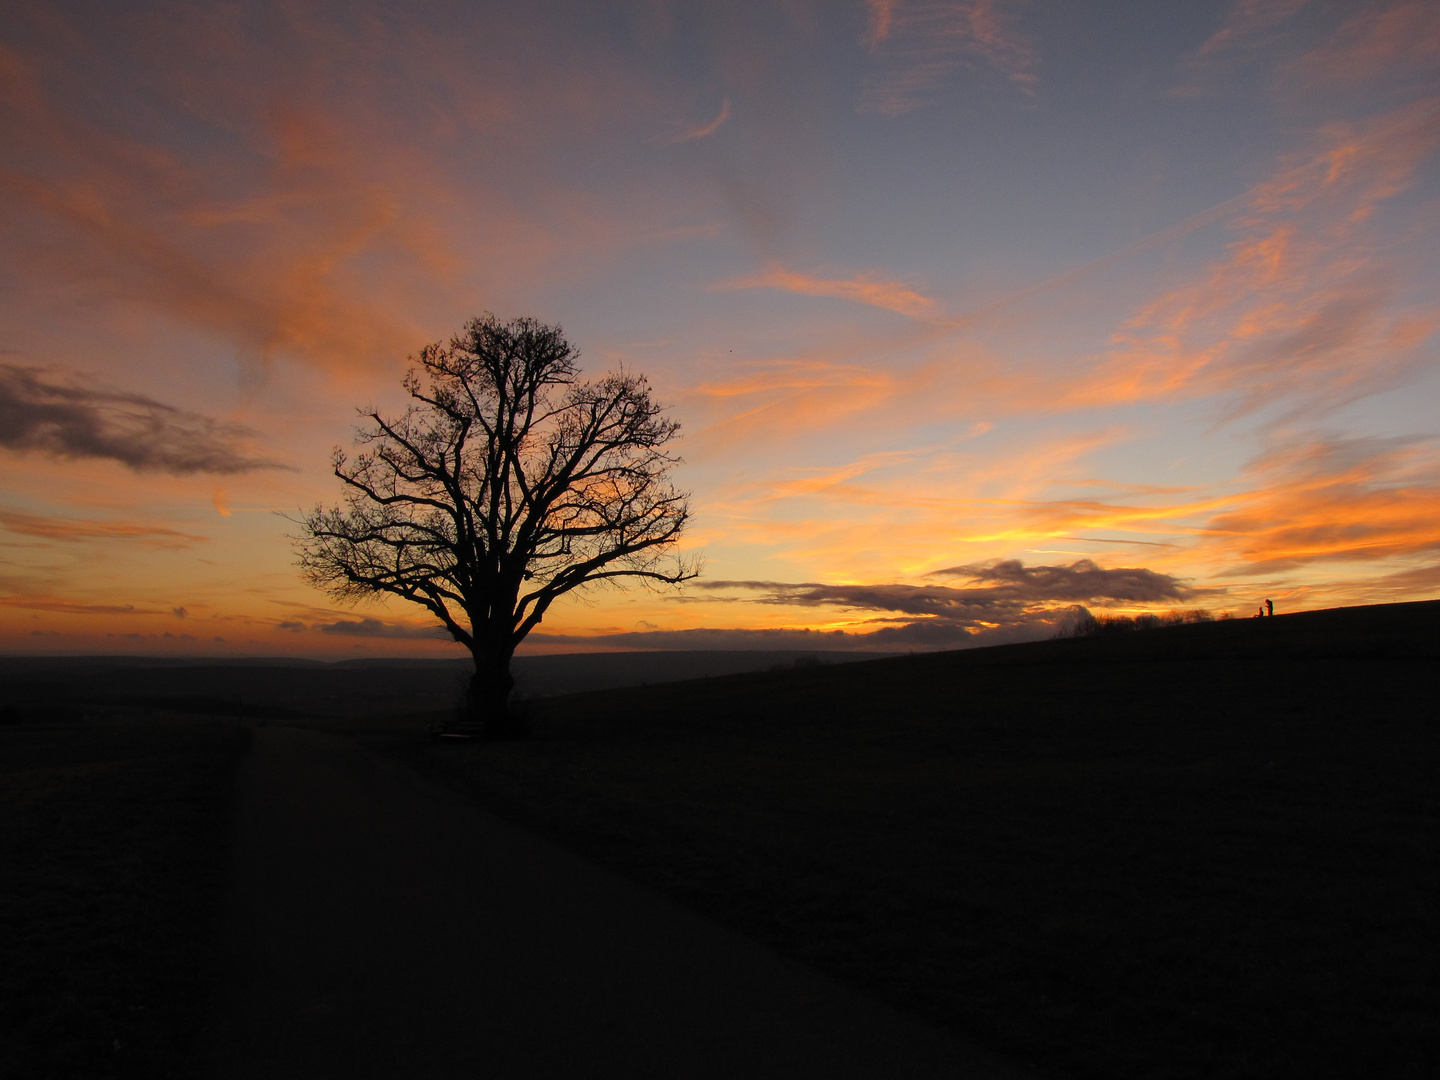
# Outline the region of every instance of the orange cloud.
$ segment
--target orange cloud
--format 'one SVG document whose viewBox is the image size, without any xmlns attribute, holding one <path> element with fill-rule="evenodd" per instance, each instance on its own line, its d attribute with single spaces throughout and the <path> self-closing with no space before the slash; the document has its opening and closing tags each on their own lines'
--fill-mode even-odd
<svg viewBox="0 0 1440 1080">
<path fill-rule="evenodd" d="M 388 306 L 360 293 L 351 264 L 361 253 L 388 248 L 404 261 L 406 244 L 394 245 L 400 227 L 391 195 L 379 185 L 343 176 L 341 161 L 317 162 L 318 139 L 307 149 L 302 119 L 282 110 L 273 117 L 276 172 L 268 180 L 281 186 L 280 192 L 227 204 L 207 197 L 206 191 L 233 185 L 235 178 L 155 147 L 140 145 L 54 108 L 34 83 L 20 99 L 24 115 L 8 117 L 24 132 L 28 160 L 44 161 L 43 170 L 0 169 L 0 190 L 14 211 L 51 226 L 43 242 L 27 248 L 32 268 L 62 279 L 93 277 L 98 271 L 119 300 L 141 303 L 237 343 L 258 363 L 282 354 L 310 362 L 363 364 L 405 353 L 421 336 Z M 421 243 L 421 264 L 445 258 L 426 252 Z"/>
<path fill-rule="evenodd" d="M 1299 12 L 1310 0 L 1239 0 L 1231 10 L 1224 23 L 1201 47 L 1197 53 L 1203 58 L 1225 50 L 1251 45 L 1263 35 Z"/>
<path fill-rule="evenodd" d="M 1091 372 L 1062 391 L 1057 400 L 1071 407 L 1214 394 L 1229 395 L 1231 416 L 1287 399 L 1293 408 L 1328 408 L 1387 386 L 1416 360 L 1418 347 L 1440 326 L 1440 305 L 1401 299 L 1400 247 L 1370 227 L 1381 205 L 1407 189 L 1440 144 L 1440 99 L 1427 99 L 1362 125 L 1333 125 L 1319 134 L 1319 147 L 1250 192 L 1231 225 L 1236 234 L 1224 260 L 1212 263 L 1198 279 L 1165 292 L 1134 315 L 1114 334 L 1110 351 Z M 1423 258 L 1424 241 L 1412 231 L 1414 258 Z"/>
<path fill-rule="evenodd" d="M 1432 440 L 1391 438 L 1322 440 L 1289 445 L 1256 461 L 1250 473 L 1262 483 L 1248 494 L 1244 507 L 1215 516 L 1205 525 L 1204 541 L 1236 562 L 1240 573 L 1255 574 L 1292 570 L 1321 562 L 1368 562 L 1440 552 L 1440 451 Z"/>
<path fill-rule="evenodd" d="M 1408 599 L 1440 593 L 1440 562 L 1397 572 L 1365 582 L 1367 594 L 1362 600 L 1372 600 L 1376 593 Z"/>
<path fill-rule="evenodd" d="M 871 274 L 849 279 L 825 279 L 789 271 L 777 266 L 772 266 L 758 274 L 737 278 L 711 286 L 711 291 L 733 291 L 761 288 L 768 288 L 808 296 L 831 297 L 876 307 L 916 318 L 927 317 L 935 311 L 935 302 L 898 282 L 882 280 Z"/>
<path fill-rule="evenodd" d="M 1236 499 L 1230 495 L 1158 505 L 1131 506 L 1096 500 L 1048 500 L 1016 505 L 1018 522 L 1006 531 L 973 539 L 978 541 L 1021 540 L 1029 542 L 1039 539 L 1063 538 L 1075 532 L 1103 530 L 1168 535 L 1194 531 L 1194 526 L 1185 524 L 1198 516 L 1234 505 Z"/>
<path fill-rule="evenodd" d="M 7 253 L 32 280 L 101 292 L 110 310 L 137 305 L 233 345 L 254 376 L 279 357 L 344 375 L 388 368 L 473 309 L 475 295 L 507 298 L 560 256 L 605 251 L 654 234 L 662 218 L 653 199 L 635 198 L 620 208 L 568 172 L 556 179 L 547 160 L 557 137 L 612 141 L 620 121 L 651 130 L 662 110 L 659 94 L 613 59 L 535 46 L 533 20 L 503 11 L 454 13 L 460 21 L 482 19 L 492 60 L 477 68 L 468 49 L 476 27 L 447 34 L 421 20 L 396 31 L 378 8 L 352 20 L 303 5 L 284 5 L 274 20 L 247 20 L 235 9 L 205 5 L 156 15 L 134 12 L 122 31 L 102 17 L 72 25 L 53 15 L 26 37 L 26 53 L 0 52 L 0 121 L 7 131 L 6 166 L 0 175 Z M 96 104 L 97 86 L 113 86 L 136 100 Z M 505 45 L 523 39 L 527 60 Z"/>
<path fill-rule="evenodd" d="M 138 608 L 132 605 L 87 604 L 53 597 L 24 595 L 18 596 L 0 597 L 0 606 L 20 609 L 55 613 L 94 616 L 107 616 L 111 615 L 128 616 L 173 615 L 173 610 Z"/>
<path fill-rule="evenodd" d="M 46 540 L 75 541 L 108 540 L 138 540 L 152 545 L 169 549 L 183 548 L 210 541 L 209 537 L 181 532 L 167 527 L 120 522 L 53 517 L 31 514 L 0 507 L 0 526 L 14 534 L 34 537 Z"/>
<path fill-rule="evenodd" d="M 659 140 L 663 145 L 674 145 L 711 136 L 729 119 L 731 112 L 730 100 L 726 98 L 723 102 L 719 113 L 714 119 L 706 123 L 686 129 L 678 134 Z"/>
<path fill-rule="evenodd" d="M 865 40 L 872 49 L 889 38 L 893 28 L 895 11 L 901 0 L 867 0 L 868 29 Z"/>
<path fill-rule="evenodd" d="M 883 390 L 892 380 L 888 373 L 855 365 L 832 364 L 821 361 L 788 361 L 721 381 L 702 383 L 691 392 L 709 397 L 728 398 L 775 391 L 810 390 L 823 387 L 854 387 L 873 392 Z"/>
<path fill-rule="evenodd" d="M 894 116 L 928 105 L 967 56 L 976 57 L 1029 94 L 1037 83 L 1038 58 L 1030 42 L 1013 27 L 1017 5 L 1013 0 L 869 0 L 865 42 L 878 62 L 878 70 L 868 79 L 859 111 Z"/>
<path fill-rule="evenodd" d="M 1290 75 L 1303 84 L 1348 87 L 1383 79 L 1393 81 L 1398 74 L 1433 75 L 1440 67 L 1440 7 L 1431 0 L 1401 0 L 1391 3 L 1362 4 L 1327 41 L 1298 60 L 1290 69 Z"/>
<path fill-rule="evenodd" d="M 864 423 L 882 423 L 888 406 L 893 405 L 895 394 L 904 389 L 904 377 L 877 367 L 808 358 L 781 359 L 765 364 L 735 365 L 729 378 L 707 381 L 679 393 L 677 405 L 686 422 L 685 455 L 689 462 L 721 462 L 761 446 L 776 447 L 843 423 L 853 431 Z M 825 349 L 806 349 L 801 357 L 824 353 Z"/>
<path fill-rule="evenodd" d="M 794 506 L 797 500 L 819 498 L 833 504 L 844 504 L 852 508 L 863 505 L 913 508 L 938 502 L 950 504 L 955 500 L 928 500 L 880 484 L 867 487 L 851 482 L 865 476 L 895 470 L 914 471 L 921 462 L 935 453 L 934 448 L 917 448 L 905 450 L 878 451 L 838 465 L 807 468 L 793 467 L 778 469 L 775 475 L 758 479 L 748 479 L 728 486 L 711 504 L 712 509 L 721 510 L 728 515 L 758 520 L 774 503 L 787 502 Z"/>
<path fill-rule="evenodd" d="M 986 479 L 959 465 L 948 482 L 928 467 L 923 454 L 903 452 L 872 454 L 832 469 L 789 470 L 763 482 L 752 481 L 718 491 L 702 511 L 715 543 L 760 552 L 779 565 L 806 566 L 815 580 L 859 581 L 921 576 L 935 566 L 936 552 L 950 552 L 953 562 L 1011 556 L 1003 553 L 1067 551 L 1100 560 L 1109 549 L 1143 548 L 1153 570 L 1214 584 L 1261 590 L 1309 606 L 1365 600 L 1366 567 L 1385 567 L 1386 590 L 1431 588 L 1424 566 L 1406 569 L 1417 558 L 1432 564 L 1440 547 L 1440 450 L 1432 439 L 1306 439 L 1280 434 L 1276 451 L 1255 461 L 1239 481 L 1208 490 L 1125 493 L 1096 498 L 986 496 Z M 1016 466 L 1010 484 L 1018 491 L 1056 477 L 1058 447 Z M 1101 547 L 1074 550 L 1075 542 Z"/>
<path fill-rule="evenodd" d="M 1028 443 L 1023 450 L 971 447 L 970 441 L 991 434 L 982 422 L 942 444 L 886 449 L 846 457 L 833 464 L 807 467 L 755 460 L 712 487 L 698 518 L 714 545 L 764 552 L 766 557 L 830 580 L 892 579 L 928 572 L 939 557 L 953 562 L 1015 556 L 1048 537 L 1067 537 L 1086 529 L 1111 530 L 1110 541 L 1127 536 L 1162 543 L 1195 531 L 1207 516 L 1234 503 L 1184 490 L 1135 489 L 1091 479 L 1085 457 L 1124 438 L 1124 431 L 1110 430 Z M 1054 489 L 1068 486 L 1104 487 L 1115 493 L 1111 499 L 1046 498 Z"/>
</svg>

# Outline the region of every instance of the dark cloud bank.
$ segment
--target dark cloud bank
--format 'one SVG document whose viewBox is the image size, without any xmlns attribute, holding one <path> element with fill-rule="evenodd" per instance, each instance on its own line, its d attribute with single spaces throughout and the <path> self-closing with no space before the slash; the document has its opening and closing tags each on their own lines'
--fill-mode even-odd
<svg viewBox="0 0 1440 1080">
<path fill-rule="evenodd" d="M 1065 566 L 1026 566 L 1015 560 L 980 565 L 949 567 L 927 576 L 965 581 L 964 588 L 950 585 L 837 585 L 759 581 L 716 581 L 691 584 L 709 595 L 675 598 L 681 602 L 740 602 L 872 612 L 872 630 L 736 629 L 645 630 L 599 635 L 530 634 L 528 644 L 669 651 L 796 650 L 808 652 L 963 648 L 1042 639 L 1072 628 L 1088 611 L 1085 605 L 1184 603 L 1222 590 L 1191 588 L 1172 576 L 1141 568 L 1103 569 L 1087 559 Z M 404 625 L 366 617 L 322 623 L 281 622 L 280 629 L 376 639 L 449 639 L 444 628 Z"/>
<path fill-rule="evenodd" d="M 422 639 L 450 639 L 450 634 L 442 627 L 418 627 L 388 623 L 369 617 L 353 621 L 341 620 L 316 627 L 322 633 L 341 636 L 380 638 Z"/>
<path fill-rule="evenodd" d="M 450 640 L 450 634 L 442 626 L 424 627 L 387 622 L 371 617 L 363 617 L 358 619 L 309 624 L 294 619 L 277 623 L 277 629 L 293 632 L 303 632 L 312 631 L 334 636 L 391 639 Z"/>
<path fill-rule="evenodd" d="M 1188 587 L 1174 577 L 1143 568 L 1103 569 L 1087 559 L 1065 566 L 1025 566 L 1017 560 L 978 565 L 950 567 L 927 576 L 965 581 L 965 587 L 946 585 L 837 585 L 759 581 L 719 581 L 691 583 L 709 595 L 674 598 L 681 603 L 726 601 L 872 612 L 873 630 L 737 629 L 642 630 L 599 635 L 529 634 L 527 644 L 577 646 L 595 650 L 717 651 L 796 650 L 805 652 L 888 651 L 965 648 L 1043 639 L 1071 629 L 1088 614 L 1088 605 L 1183 603 L 1224 591 Z M 280 630 L 372 639 L 449 640 L 444 628 L 409 625 L 367 617 L 312 623 L 289 621 L 278 623 Z"/>
<path fill-rule="evenodd" d="M 1087 605 L 1183 603 L 1219 591 L 1191 588 L 1171 576 L 1143 568 L 1104 569 L 1087 559 L 1065 566 L 1026 567 L 1018 559 L 989 564 L 949 567 L 927 576 L 965 581 L 967 585 L 838 585 L 752 581 L 697 582 L 692 586 L 713 593 L 741 594 L 732 598 L 765 604 L 874 612 L 875 629 L 867 631 L 707 629 L 632 632 L 591 637 L 534 633 L 527 640 L 536 643 L 654 649 L 796 649 L 821 651 L 921 648 L 957 648 L 1041 639 L 1072 627 Z"/>
<path fill-rule="evenodd" d="M 0 362 L 0 446 L 13 450 L 39 452 L 66 459 L 110 459 L 136 470 L 184 475 L 197 473 L 234 474 L 284 466 L 247 455 L 241 447 L 253 431 L 132 394 L 97 390 L 60 382 L 42 370 Z"/>
</svg>

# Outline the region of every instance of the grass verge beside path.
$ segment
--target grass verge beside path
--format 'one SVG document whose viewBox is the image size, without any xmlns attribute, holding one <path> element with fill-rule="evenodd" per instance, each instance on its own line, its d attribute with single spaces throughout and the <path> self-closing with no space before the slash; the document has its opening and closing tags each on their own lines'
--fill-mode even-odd
<svg viewBox="0 0 1440 1080">
<path fill-rule="evenodd" d="M 393 743 L 388 749 L 496 811 L 541 830 L 803 961 L 869 988 L 985 1046 L 1072 1078 L 1426 1076 L 1440 1054 L 1440 806 L 1440 741 L 1433 718 L 1440 677 L 1431 661 L 1325 656 L 1131 657 L 1118 647 L 1064 642 L 1035 653 L 954 654 L 592 694 L 536 703 L 537 738 L 525 744 L 450 746 Z"/>
<path fill-rule="evenodd" d="M 178 718 L 63 727 L 0 729 L 0 1017 L 0 1074 L 10 1080 L 128 1077 L 162 1078 L 191 1075 L 194 1039 L 206 1017 L 212 971 L 211 936 L 227 845 L 231 779 L 250 732 L 206 719 Z"/>
</svg>

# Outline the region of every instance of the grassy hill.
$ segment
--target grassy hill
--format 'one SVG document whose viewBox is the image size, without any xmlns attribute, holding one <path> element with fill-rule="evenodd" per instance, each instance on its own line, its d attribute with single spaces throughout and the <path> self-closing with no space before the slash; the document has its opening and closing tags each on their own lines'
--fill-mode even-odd
<svg viewBox="0 0 1440 1080">
<path fill-rule="evenodd" d="M 387 749 L 498 811 L 536 827 L 802 960 L 859 983 L 965 1036 L 1058 1075 L 1076 1077 L 1423 1076 L 1440 1056 L 1440 798 L 1440 734 L 1434 724 L 1440 692 L 1440 602 L 1339 610 L 686 682 L 536 702 L 534 741 L 458 747 L 392 739 Z"/>
<path fill-rule="evenodd" d="M 138 722 L 0 727 L 0 1077 L 25 1080 L 185 1077 L 195 1075 L 194 1041 L 205 1023 L 218 960 L 210 940 L 223 877 L 232 775 L 249 739 L 248 729 L 202 717 L 169 716 Z"/>
<path fill-rule="evenodd" d="M 473 667 L 469 659 L 439 660 L 375 659 L 326 662 L 288 658 L 206 659 L 79 656 L 75 657 L 0 657 L 0 701 L 13 709 L 18 720 L 72 720 L 162 711 L 286 721 L 320 718 L 375 721 L 452 709 L 463 693 Z M 567 654 L 517 657 L 513 666 L 517 696 L 524 699 L 793 666 L 797 663 L 841 663 L 883 655 L 875 653 L 832 653 L 819 655 L 801 651 L 704 651 Z"/>
<path fill-rule="evenodd" d="M 22 722 L 0 730 L 0 954 L 0 1072 L 19 1076 L 184 1074 L 206 999 L 206 946 L 225 841 L 225 792 L 247 730 L 184 711 L 348 728 L 377 748 L 799 959 L 850 980 L 965 1036 L 1060 1077 L 1429 1077 L 1440 1051 L 1440 731 L 1440 603 L 1427 602 L 1175 627 L 1123 635 L 720 676 L 719 659 L 694 659 L 709 678 L 535 700 L 532 742 L 435 746 L 424 737 L 423 713 L 448 707 L 456 665 L 190 664 L 97 660 L 0 662 L 0 700 L 21 703 Z M 622 677 L 589 657 L 572 663 L 565 677 Z"/>
</svg>

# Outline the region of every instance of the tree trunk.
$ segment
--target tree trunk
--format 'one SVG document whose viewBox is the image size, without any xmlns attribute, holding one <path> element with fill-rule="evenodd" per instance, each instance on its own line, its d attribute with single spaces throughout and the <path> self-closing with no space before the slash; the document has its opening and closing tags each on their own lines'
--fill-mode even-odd
<svg viewBox="0 0 1440 1080">
<path fill-rule="evenodd" d="M 528 733 L 522 717 L 513 709 L 509 699 L 515 682 L 510 671 L 511 651 L 500 649 L 486 649 L 482 647 L 473 650 L 475 669 L 470 681 L 466 704 L 469 715 L 480 723 L 483 738 L 487 740 L 502 740 L 524 738 Z"/>
</svg>

